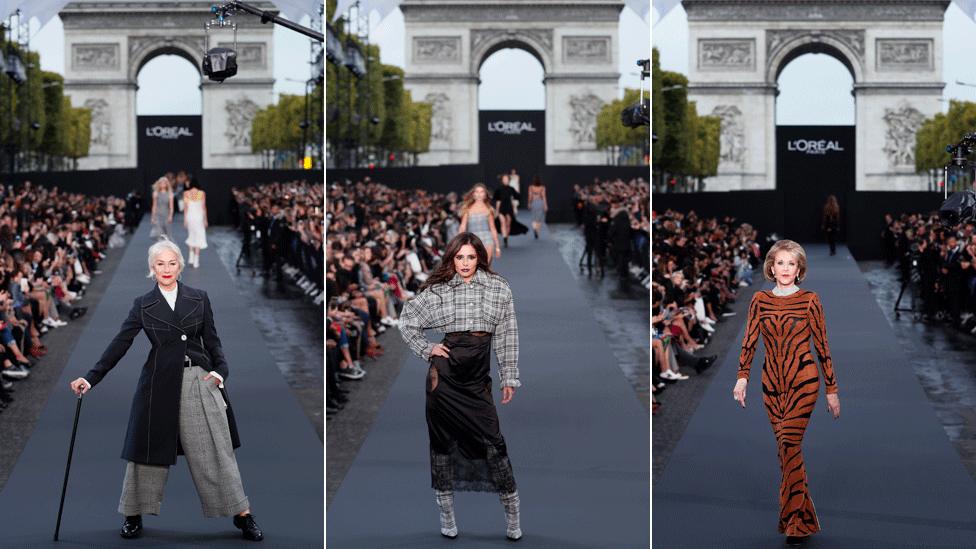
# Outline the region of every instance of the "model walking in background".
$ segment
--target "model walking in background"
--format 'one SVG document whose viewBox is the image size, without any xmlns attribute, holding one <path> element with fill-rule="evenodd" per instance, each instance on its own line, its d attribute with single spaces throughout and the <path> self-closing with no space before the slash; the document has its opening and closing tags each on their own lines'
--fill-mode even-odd
<svg viewBox="0 0 976 549">
<path fill-rule="evenodd" d="M 153 189 L 151 213 L 151 221 L 152 225 L 150 236 L 156 238 L 162 236 L 171 237 L 172 233 L 171 227 L 174 210 L 174 197 L 170 180 L 165 177 L 161 177 L 153 184 Z"/>
<path fill-rule="evenodd" d="M 440 513 L 441 535 L 454 539 L 458 534 L 454 513 L 454 490 L 497 492 L 505 510 L 507 539 L 515 541 L 522 537 L 519 518 L 519 498 L 512 468 L 492 397 L 490 373 L 490 350 L 493 344 L 498 362 L 503 405 L 509 403 L 520 384 L 518 367 L 518 331 L 511 289 L 505 279 L 490 270 L 487 252 L 480 239 L 470 232 L 462 232 L 449 242 L 442 260 L 414 298 L 405 303 L 400 319 L 400 334 L 413 352 L 431 363 L 427 374 L 426 411 L 430 448 L 432 486 Z M 434 329 L 447 334 L 439 344 L 432 344 L 423 334 L 424 329 Z"/>
<path fill-rule="evenodd" d="M 86 375 L 71 382 L 70 388 L 78 395 L 88 392 L 121 360 L 140 331 L 145 332 L 152 346 L 142 371 L 131 410 L 122 456 L 126 463 L 124 482 L 118 510 L 125 518 L 120 534 L 124 538 L 136 538 L 142 533 L 142 514 L 159 515 L 169 467 L 176 463 L 177 455 L 184 454 L 206 517 L 233 516 L 233 525 L 242 530 L 244 539 L 259 541 L 264 537 L 250 512 L 233 449 L 240 446 L 236 424 L 226 391 L 222 390 L 229 372 L 215 325 L 210 301 L 206 293 L 177 282 L 185 264 L 179 246 L 164 238 L 150 247 L 148 253 L 149 277 L 156 282 L 150 292 L 136 298 L 127 318 L 96 364 Z"/>
<path fill-rule="evenodd" d="M 476 183 L 469 192 L 464 195 L 460 210 L 461 220 L 457 233 L 470 232 L 479 237 L 486 249 L 487 257 L 487 264 L 490 266 L 493 257 L 500 257 L 501 253 L 495 221 L 495 212 L 488 201 L 488 192 L 484 184 Z"/>
<path fill-rule="evenodd" d="M 796 284 L 803 280 L 807 271 L 806 253 L 800 245 L 790 240 L 780 240 L 774 244 L 767 254 L 762 270 L 766 278 L 775 281 L 776 287 L 771 291 L 756 291 L 751 301 L 733 397 L 744 407 L 750 369 L 760 334 L 765 342 L 766 356 L 762 372 L 762 387 L 763 399 L 776 439 L 781 470 L 779 532 L 787 535 L 787 545 L 799 545 L 821 529 L 809 490 L 801 449 L 804 433 L 816 403 L 820 383 L 816 365 L 810 352 L 809 341 L 812 335 L 823 373 L 828 410 L 836 420 L 840 414 L 840 403 L 830 354 L 822 305 L 816 293 L 800 289 Z"/>
<path fill-rule="evenodd" d="M 535 176 L 527 190 L 529 206 L 530 211 L 532 215 L 532 226 L 535 238 L 538 239 L 540 229 L 545 222 L 545 218 L 548 208 L 546 194 L 546 190 L 539 176 Z"/>
<path fill-rule="evenodd" d="M 503 174 L 500 179 L 501 184 L 494 192 L 492 199 L 495 204 L 495 210 L 499 217 L 504 246 L 508 248 L 508 238 L 510 234 L 514 215 L 513 200 L 516 200 L 516 194 L 513 188 L 509 184 L 509 175 Z"/>
<path fill-rule="evenodd" d="M 206 193 L 200 189 L 195 179 L 191 179 L 188 183 L 188 187 L 183 196 L 185 207 L 184 224 L 188 232 L 188 236 L 185 242 L 189 248 L 189 263 L 195 268 L 199 267 L 200 250 L 207 248 L 206 229 L 208 225 L 206 203 Z"/>
<path fill-rule="evenodd" d="M 840 210 L 838 201 L 835 195 L 831 194 L 828 198 L 823 209 L 822 222 L 822 229 L 824 232 L 830 248 L 830 256 L 836 255 L 836 241 L 839 230 L 840 216 Z"/>
</svg>

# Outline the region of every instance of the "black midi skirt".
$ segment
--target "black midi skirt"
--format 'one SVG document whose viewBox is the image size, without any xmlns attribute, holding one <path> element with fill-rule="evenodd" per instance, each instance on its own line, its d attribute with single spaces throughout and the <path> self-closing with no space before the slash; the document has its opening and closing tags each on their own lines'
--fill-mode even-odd
<svg viewBox="0 0 976 549">
<path fill-rule="evenodd" d="M 432 486 L 435 490 L 450 491 L 481 491 L 509 493 L 517 490 L 504 439 L 501 434 L 497 414 L 492 395 L 490 373 L 490 351 L 492 334 L 474 335 L 468 332 L 448 333 L 441 343 L 449 348 L 450 358 L 433 356 L 427 377 L 426 392 L 426 415 L 430 444 Z"/>
</svg>

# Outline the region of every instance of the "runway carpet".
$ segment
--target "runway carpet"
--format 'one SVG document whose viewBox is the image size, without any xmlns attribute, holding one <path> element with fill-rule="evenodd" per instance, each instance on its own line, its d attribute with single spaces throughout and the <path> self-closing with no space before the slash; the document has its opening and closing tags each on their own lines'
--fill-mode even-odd
<svg viewBox="0 0 976 549">
<path fill-rule="evenodd" d="M 811 493 L 823 531 L 810 539 L 807 548 L 939 548 L 972 547 L 976 536 L 976 487 L 950 444 L 895 337 L 852 258 L 844 247 L 832 258 L 824 245 L 807 246 L 810 274 L 802 287 L 818 292 L 824 305 L 830 345 L 841 397 L 842 417 L 835 422 L 828 414 L 822 388 L 803 446 Z M 654 548 L 781 548 L 784 537 L 777 533 L 779 471 L 775 442 L 762 402 L 760 377 L 764 354 L 761 344 L 754 363 L 744 411 L 732 398 L 739 353 L 728 353 L 654 490 L 652 535 Z"/>
<path fill-rule="evenodd" d="M 133 238 L 103 300 L 88 313 L 96 316 L 82 335 L 30 439 L 0 497 L 0 521 L 3 525 L 2 547 L 132 547 L 241 547 L 240 531 L 234 528 L 230 518 L 204 519 L 184 458 L 172 466 L 160 517 L 144 516 L 145 531 L 141 540 L 123 540 L 118 534 L 122 516 L 116 514 L 124 468 L 120 455 L 136 381 L 149 350 L 148 339 L 141 333 L 121 362 L 84 398 L 61 529 L 61 543 L 52 541 L 76 399 L 67 387 L 70 381 L 85 374 L 96 361 L 128 313 L 134 298 L 152 288 L 147 275 L 146 252 L 150 244 L 149 223 L 143 223 Z M 182 281 L 208 292 L 230 370 L 227 386 L 243 444 L 236 452 L 245 489 L 255 515 L 267 536 L 261 547 L 323 547 L 323 446 L 277 369 L 229 275 L 215 254 L 203 251 L 200 269 L 187 268 Z M 174 240 L 182 245 L 187 233 L 176 219 Z"/>
<path fill-rule="evenodd" d="M 644 548 L 648 547 L 649 483 L 648 416 L 616 364 L 605 338 L 552 241 L 528 237 L 516 237 L 493 267 L 512 284 L 520 333 L 520 365 L 522 385 L 511 403 L 501 406 L 494 357 L 492 361 L 495 399 L 520 492 L 523 536 L 521 548 Z M 438 514 L 430 484 L 428 441 L 424 412 L 426 363 L 410 354 L 355 461 L 327 512 L 327 540 L 329 549 L 462 547 L 506 547 L 504 514 L 496 494 L 459 492 L 456 497 L 456 514 L 461 537 L 453 541 L 439 536 Z M 427 332 L 428 338 L 439 341 L 439 333 Z"/>
</svg>

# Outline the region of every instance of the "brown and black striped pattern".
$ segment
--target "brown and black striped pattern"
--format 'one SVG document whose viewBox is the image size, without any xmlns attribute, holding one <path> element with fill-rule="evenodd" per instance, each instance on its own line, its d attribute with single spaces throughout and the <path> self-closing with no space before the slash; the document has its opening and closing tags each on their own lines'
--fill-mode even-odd
<svg viewBox="0 0 976 549">
<path fill-rule="evenodd" d="M 821 530 L 808 488 L 801 448 L 803 436 L 817 399 L 820 381 L 809 343 L 811 336 L 820 361 L 826 393 L 837 393 L 837 386 L 830 355 L 822 306 L 816 292 L 801 290 L 789 296 L 779 297 L 767 291 L 756 292 L 751 301 L 746 331 L 743 341 L 737 377 L 748 379 L 760 333 L 765 343 L 766 354 L 762 378 L 763 399 L 777 443 L 781 471 L 779 532 L 794 536 L 806 536 Z"/>
</svg>

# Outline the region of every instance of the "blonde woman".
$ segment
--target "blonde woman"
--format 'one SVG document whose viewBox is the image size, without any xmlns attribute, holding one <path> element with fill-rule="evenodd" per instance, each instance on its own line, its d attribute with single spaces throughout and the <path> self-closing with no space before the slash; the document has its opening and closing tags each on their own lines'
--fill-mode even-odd
<svg viewBox="0 0 976 549">
<path fill-rule="evenodd" d="M 185 242 L 189 248 L 189 264 L 195 268 L 199 267 L 200 250 L 207 248 L 206 231 L 208 225 L 206 203 L 206 193 L 200 189 L 196 180 L 192 179 L 187 183 L 188 189 L 182 194 L 185 206 L 184 225 L 189 233 Z"/>
<path fill-rule="evenodd" d="M 142 532 L 142 514 L 159 514 L 169 467 L 175 464 L 179 453 L 184 455 L 206 517 L 233 517 L 233 522 L 247 540 L 260 541 L 264 536 L 250 512 L 233 449 L 240 446 L 236 424 L 224 386 L 229 370 L 215 326 L 211 303 L 206 292 L 186 286 L 178 281 L 185 264 L 179 247 L 165 237 L 148 249 L 149 276 L 155 283 L 149 292 L 136 298 L 126 319 L 95 365 L 86 375 L 71 382 L 70 388 L 77 396 L 92 390 L 123 357 L 140 331 L 144 331 L 152 346 L 139 380 L 129 419 L 122 457 L 127 462 L 118 512 L 125 517 L 120 533 L 124 539 L 139 537 Z"/>
<path fill-rule="evenodd" d="M 798 546 L 821 528 L 810 493 L 801 447 L 804 435 L 818 396 L 820 379 L 810 348 L 811 337 L 820 362 L 828 412 L 836 419 L 840 416 L 840 400 L 828 343 L 823 308 L 818 294 L 796 286 L 804 279 L 807 269 L 806 253 L 800 245 L 790 240 L 780 240 L 770 248 L 763 266 L 764 277 L 776 283 L 772 291 L 759 291 L 754 294 L 750 305 L 733 398 L 744 408 L 751 365 L 760 334 L 765 341 L 766 355 L 762 370 L 762 398 L 776 439 L 781 470 L 779 532 L 786 535 L 787 546 Z"/>
<path fill-rule="evenodd" d="M 498 236 L 494 220 L 496 216 L 495 211 L 489 203 L 487 187 L 481 182 L 475 184 L 469 192 L 464 195 L 460 211 L 461 217 L 461 222 L 457 233 L 471 232 L 479 238 L 485 246 L 489 265 L 494 257 L 501 257 L 501 251 Z"/>
<path fill-rule="evenodd" d="M 160 237 L 164 235 L 169 237 L 173 234 L 171 228 L 174 209 L 174 198 L 170 181 L 165 177 L 161 177 L 154 183 L 152 196 L 151 217 L 152 227 L 150 236 L 154 238 Z"/>
</svg>

